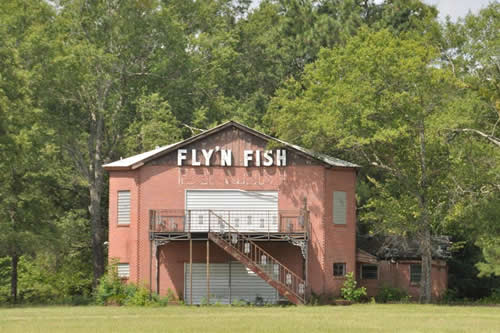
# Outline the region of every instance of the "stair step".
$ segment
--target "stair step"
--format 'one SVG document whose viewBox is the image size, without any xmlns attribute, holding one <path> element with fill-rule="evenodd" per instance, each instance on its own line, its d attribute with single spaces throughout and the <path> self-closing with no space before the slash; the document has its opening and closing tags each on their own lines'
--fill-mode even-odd
<svg viewBox="0 0 500 333">
<path fill-rule="evenodd" d="M 271 276 L 255 262 L 226 240 L 220 235 L 212 232 L 207 234 L 210 240 L 211 240 L 229 254 L 242 263 L 274 288 L 278 290 L 279 293 L 289 299 L 293 304 L 304 304 L 304 298 L 292 290 L 284 283 L 275 279 Z M 269 255 L 268 254 L 269 260 L 273 259 L 280 268 L 278 268 L 278 274 L 279 276 L 281 271 L 291 272 L 290 270 Z M 267 253 L 252 241 L 244 238 L 244 242 L 250 244 L 253 248 L 260 253 Z M 302 283 L 305 289 L 305 282 L 296 276 L 294 278 L 300 282 L 297 283 Z M 291 278 L 290 272 L 286 274 L 290 276 L 290 282 Z M 249 246 L 249 253 L 250 251 L 250 245 Z"/>
</svg>

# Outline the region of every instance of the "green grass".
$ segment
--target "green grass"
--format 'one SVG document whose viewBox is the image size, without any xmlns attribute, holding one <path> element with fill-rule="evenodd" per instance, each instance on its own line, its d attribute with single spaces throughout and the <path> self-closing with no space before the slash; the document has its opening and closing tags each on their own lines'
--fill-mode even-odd
<svg viewBox="0 0 500 333">
<path fill-rule="evenodd" d="M 0 309 L 0 332 L 160 332 L 308 332 L 472 332 L 500 332 L 500 307 L 482 307 L 418 305 L 413 304 L 391 305 L 377 305 L 368 304 L 348 306 L 288 307 L 228 307 L 224 306 L 200 307 L 172 306 L 160 308 L 108 307 L 50 307 L 8 308 Z"/>
</svg>

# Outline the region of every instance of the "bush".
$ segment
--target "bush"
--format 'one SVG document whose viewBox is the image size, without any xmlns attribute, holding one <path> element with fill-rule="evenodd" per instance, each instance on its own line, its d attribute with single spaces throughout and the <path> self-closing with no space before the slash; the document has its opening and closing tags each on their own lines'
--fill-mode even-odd
<svg viewBox="0 0 500 333">
<path fill-rule="evenodd" d="M 335 299 L 335 296 L 331 293 L 325 293 L 317 294 L 313 292 L 312 292 L 309 300 L 308 305 L 314 305 L 312 306 L 320 305 L 333 304 Z"/>
<path fill-rule="evenodd" d="M 495 288 L 494 290 L 493 288 L 491 295 L 480 299 L 479 301 L 478 299 L 478 303 L 483 304 L 500 304 L 500 288 Z"/>
<path fill-rule="evenodd" d="M 410 297 L 406 291 L 398 288 L 392 287 L 384 287 L 379 290 L 379 291 L 375 299 L 378 303 L 398 302 L 402 302 L 406 303 L 410 301 Z"/>
<path fill-rule="evenodd" d="M 115 264 L 110 265 L 106 274 L 101 279 L 98 287 L 95 293 L 95 303 L 101 305 L 115 305 L 138 306 L 166 306 L 168 303 L 168 297 L 161 297 L 154 293 L 150 293 L 149 289 L 143 286 L 138 286 L 132 283 L 125 284 L 118 276 L 116 266 Z"/>
<path fill-rule="evenodd" d="M 357 283 L 354 277 L 352 272 L 346 274 L 346 280 L 344 283 L 343 288 L 341 288 L 341 294 L 343 298 L 349 301 L 355 302 L 359 302 L 360 298 L 367 295 L 366 290 L 366 288 L 364 287 L 357 288 Z"/>
<path fill-rule="evenodd" d="M 440 299 L 439 302 L 443 304 L 448 304 L 455 303 L 459 301 L 457 294 L 457 291 L 454 289 L 447 289 L 443 294 Z"/>
</svg>

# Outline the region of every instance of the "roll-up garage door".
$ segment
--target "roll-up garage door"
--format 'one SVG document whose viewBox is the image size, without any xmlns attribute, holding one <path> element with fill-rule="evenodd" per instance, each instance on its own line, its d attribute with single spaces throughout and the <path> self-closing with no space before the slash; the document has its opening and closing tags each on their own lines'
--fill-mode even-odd
<svg viewBox="0 0 500 333">
<path fill-rule="evenodd" d="M 191 231 L 207 231 L 210 223 L 210 231 L 217 231 L 224 227 L 224 224 L 218 220 L 217 216 L 227 222 L 240 231 L 247 232 L 278 232 L 278 191 L 254 191 L 232 190 L 188 190 L 186 193 L 186 209 L 189 213 L 188 226 L 190 225 Z M 208 210 L 212 210 L 215 214 L 209 214 Z"/>
<path fill-rule="evenodd" d="M 278 299 L 278 292 L 253 272 L 249 270 L 239 262 L 232 262 L 230 263 L 214 263 L 209 265 L 210 271 L 210 303 L 216 303 L 227 304 L 237 301 L 243 301 L 253 303 L 257 302 L 272 303 L 276 303 Z M 192 300 L 193 304 L 203 304 L 207 302 L 206 263 L 193 263 L 192 285 L 193 291 L 193 295 Z M 184 296 L 186 304 L 189 304 L 191 291 L 190 286 L 189 264 L 185 263 Z"/>
</svg>

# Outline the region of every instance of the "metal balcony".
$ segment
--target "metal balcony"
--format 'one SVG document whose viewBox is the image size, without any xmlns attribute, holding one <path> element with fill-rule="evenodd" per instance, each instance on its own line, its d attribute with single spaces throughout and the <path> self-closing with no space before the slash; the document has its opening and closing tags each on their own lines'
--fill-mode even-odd
<svg viewBox="0 0 500 333">
<path fill-rule="evenodd" d="M 160 209 L 158 210 L 150 210 L 150 234 L 163 234 L 204 233 L 214 232 L 223 233 L 233 230 L 253 236 L 256 241 L 260 238 L 269 240 L 286 238 L 288 234 L 292 238 L 299 238 L 303 239 L 306 237 L 308 228 L 308 212 L 304 210 L 274 210 L 270 211 L 262 210 L 182 210 Z"/>
</svg>

